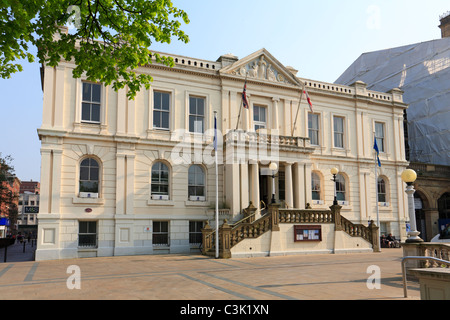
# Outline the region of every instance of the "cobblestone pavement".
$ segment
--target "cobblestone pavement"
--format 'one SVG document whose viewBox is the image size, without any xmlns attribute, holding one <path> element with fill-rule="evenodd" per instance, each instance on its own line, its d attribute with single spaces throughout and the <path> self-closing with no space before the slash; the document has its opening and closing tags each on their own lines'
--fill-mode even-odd
<svg viewBox="0 0 450 320">
<path fill-rule="evenodd" d="M 219 260 L 199 255 L 164 255 L 91 258 L 49 261 L 9 261 L 0 263 L 0 300 L 9 300 L 146 300 L 272 300 L 404 300 L 401 270 L 402 249 L 383 249 L 382 253 L 311 255 L 247 258 Z M 408 281 L 408 300 L 420 300 L 419 284 Z M 378 289 L 376 279 L 378 274 L 381 279 Z"/>
</svg>

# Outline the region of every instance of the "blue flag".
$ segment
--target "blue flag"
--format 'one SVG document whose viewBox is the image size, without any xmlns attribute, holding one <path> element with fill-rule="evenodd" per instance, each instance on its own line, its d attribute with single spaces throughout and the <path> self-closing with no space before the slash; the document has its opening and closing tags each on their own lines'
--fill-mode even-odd
<svg viewBox="0 0 450 320">
<path fill-rule="evenodd" d="M 217 153 L 217 119 L 215 115 L 214 120 L 214 149 Z"/>
<path fill-rule="evenodd" d="M 374 150 L 376 151 L 377 155 L 378 166 L 381 167 L 381 163 L 379 157 L 379 149 L 378 147 L 376 138 L 374 138 Z"/>
</svg>

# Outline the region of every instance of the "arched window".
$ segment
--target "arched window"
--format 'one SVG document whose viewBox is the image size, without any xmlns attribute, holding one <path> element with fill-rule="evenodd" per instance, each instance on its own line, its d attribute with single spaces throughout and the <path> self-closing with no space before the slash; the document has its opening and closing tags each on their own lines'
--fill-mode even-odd
<svg viewBox="0 0 450 320">
<path fill-rule="evenodd" d="M 346 199 L 346 185 L 344 176 L 341 174 L 337 174 L 336 177 L 336 197 L 338 201 L 345 201 Z"/>
<path fill-rule="evenodd" d="M 205 173 L 203 168 L 199 165 L 193 165 L 189 168 L 188 175 L 188 193 L 189 197 L 205 197 Z"/>
<path fill-rule="evenodd" d="M 161 162 L 157 162 L 152 166 L 151 177 L 151 195 L 158 195 L 169 196 L 169 169 L 166 164 Z"/>
<path fill-rule="evenodd" d="M 99 193 L 99 164 L 95 159 L 91 158 L 87 158 L 82 161 L 80 165 L 79 186 L 79 192 L 95 193 Z"/>
<path fill-rule="evenodd" d="M 312 172 L 311 176 L 312 190 L 312 200 L 321 200 L 321 182 L 319 174 L 315 172 Z"/>
<path fill-rule="evenodd" d="M 378 202 L 387 202 L 386 191 L 386 183 L 384 179 L 382 178 L 378 178 L 377 190 L 378 194 Z"/>
</svg>

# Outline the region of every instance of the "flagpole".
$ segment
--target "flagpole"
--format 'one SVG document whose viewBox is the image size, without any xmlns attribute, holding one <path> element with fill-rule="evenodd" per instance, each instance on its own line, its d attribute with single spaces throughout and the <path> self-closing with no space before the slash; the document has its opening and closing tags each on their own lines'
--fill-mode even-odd
<svg viewBox="0 0 450 320">
<path fill-rule="evenodd" d="M 218 147 L 217 134 L 217 111 L 214 111 L 214 121 L 215 131 L 214 135 L 215 143 L 214 141 L 215 153 L 215 160 L 216 180 L 216 210 L 215 214 L 216 222 L 216 236 L 215 240 L 216 254 L 216 259 L 220 258 L 219 257 L 219 222 L 218 201 L 218 158 L 217 151 Z"/>
<path fill-rule="evenodd" d="M 240 101 L 241 99 L 241 103 L 240 105 L 238 118 L 236 126 L 236 130 L 238 130 L 238 127 L 240 119 L 242 108 L 243 103 L 243 99 L 241 97 Z M 248 73 L 246 75 L 245 82 L 246 84 L 247 80 Z"/>
<path fill-rule="evenodd" d="M 377 216 L 378 236 L 378 240 L 379 248 L 381 248 L 380 243 L 381 230 L 379 216 L 379 207 L 378 200 L 379 202 L 378 195 L 378 171 L 377 169 L 379 164 L 378 159 L 377 151 L 375 151 L 375 157 L 374 155 L 375 161 L 375 182 L 376 202 L 376 212 Z M 375 132 L 373 132 L 374 144 L 375 147 L 376 139 Z"/>
<path fill-rule="evenodd" d="M 291 136 L 295 135 L 294 134 L 294 131 L 296 126 L 298 115 L 299 112 L 302 99 L 305 86 L 304 82 L 302 82 L 302 88 L 299 102 L 295 119 L 293 126 L 291 129 Z"/>
</svg>

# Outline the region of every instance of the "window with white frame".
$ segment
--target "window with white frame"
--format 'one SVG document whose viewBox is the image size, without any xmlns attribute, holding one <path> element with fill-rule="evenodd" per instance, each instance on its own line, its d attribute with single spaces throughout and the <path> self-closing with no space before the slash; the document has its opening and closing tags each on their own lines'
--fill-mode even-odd
<svg viewBox="0 0 450 320">
<path fill-rule="evenodd" d="M 153 126 L 155 129 L 159 129 L 170 130 L 170 93 L 154 91 L 154 95 L 153 100 L 154 98 L 153 111 Z"/>
<path fill-rule="evenodd" d="M 334 116 L 333 118 L 334 138 L 334 147 L 339 148 L 344 148 L 344 118 L 339 116 Z"/>
<path fill-rule="evenodd" d="M 100 168 L 99 164 L 96 159 L 90 158 L 86 158 L 80 163 L 79 186 L 79 192 L 95 193 L 99 193 L 99 172 Z"/>
<path fill-rule="evenodd" d="M 312 192 L 312 200 L 321 200 L 321 182 L 319 174 L 315 172 L 312 172 L 311 174 Z"/>
<path fill-rule="evenodd" d="M 203 167 L 199 165 L 191 165 L 188 171 L 188 196 L 191 197 L 205 197 L 206 193 L 205 192 L 205 173 Z"/>
<path fill-rule="evenodd" d="M 97 245 L 97 222 L 95 221 L 79 221 L 78 242 L 78 247 L 81 248 L 95 248 Z"/>
<path fill-rule="evenodd" d="M 193 245 L 202 243 L 202 235 L 203 221 L 189 221 L 189 243 Z"/>
<path fill-rule="evenodd" d="M 267 119 L 266 115 L 267 111 L 267 108 L 263 106 L 254 105 L 253 110 L 253 118 L 255 131 L 262 129 L 267 128 Z"/>
<path fill-rule="evenodd" d="M 161 162 L 157 162 L 152 166 L 151 175 L 151 195 L 158 195 L 169 196 L 169 169 L 166 164 Z"/>
<path fill-rule="evenodd" d="M 89 123 L 100 123 L 101 91 L 101 85 L 93 83 L 86 82 L 82 82 L 82 104 L 81 121 Z"/>
<path fill-rule="evenodd" d="M 169 225 L 168 221 L 153 221 L 152 242 L 153 246 L 168 246 L 169 244 Z"/>
<path fill-rule="evenodd" d="M 189 132 L 194 133 L 204 133 L 205 127 L 205 98 L 191 96 L 189 99 Z"/>
<path fill-rule="evenodd" d="M 338 174 L 336 176 L 336 199 L 339 201 L 346 201 L 346 183 L 344 175 Z"/>
<path fill-rule="evenodd" d="M 381 122 L 375 122 L 375 136 L 377 143 L 378 148 L 380 152 L 385 152 L 385 124 Z"/>
<path fill-rule="evenodd" d="M 378 178 L 377 188 L 378 196 L 378 202 L 387 202 L 386 191 L 386 182 L 382 177 Z"/>
<path fill-rule="evenodd" d="M 308 132 L 310 140 L 311 145 L 319 145 L 319 114 L 309 113 L 308 116 Z"/>
</svg>

